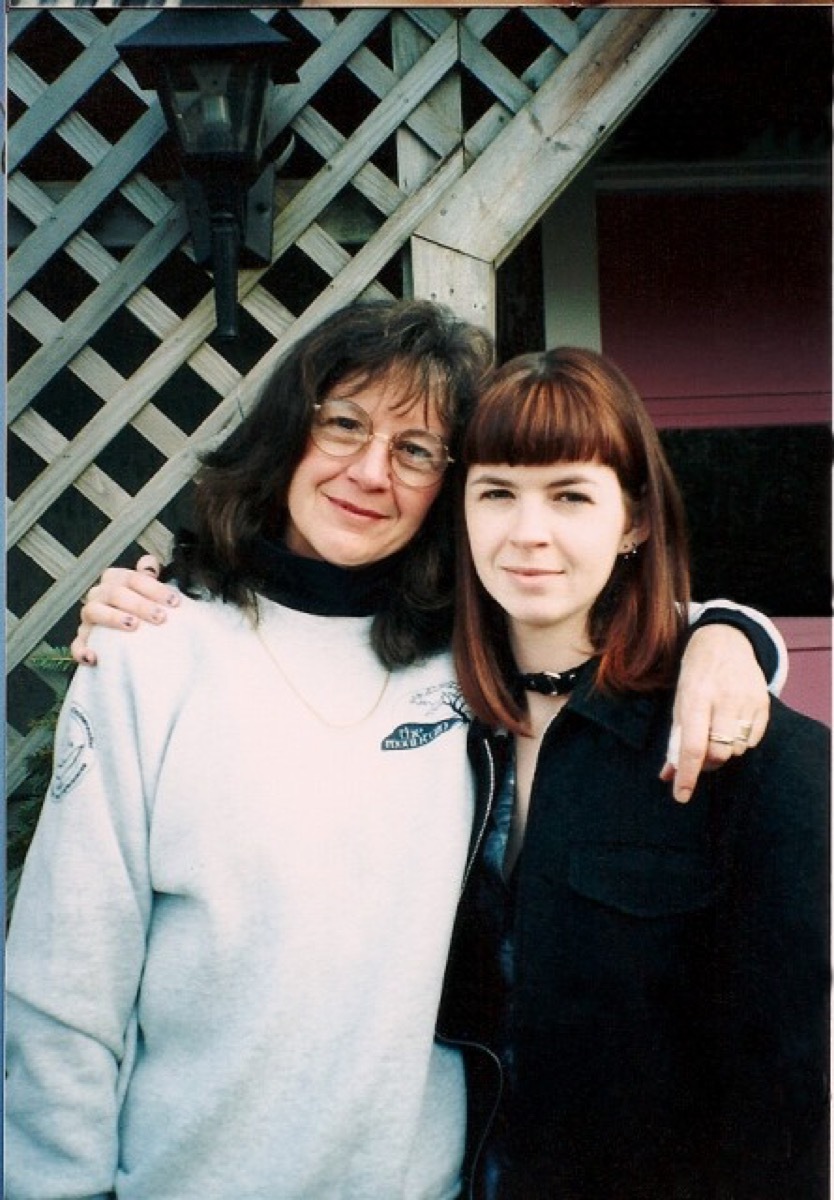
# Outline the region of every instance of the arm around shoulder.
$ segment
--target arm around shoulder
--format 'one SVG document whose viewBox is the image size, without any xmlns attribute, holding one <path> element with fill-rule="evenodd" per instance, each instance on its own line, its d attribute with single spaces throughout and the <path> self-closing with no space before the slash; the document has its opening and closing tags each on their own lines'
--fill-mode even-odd
<svg viewBox="0 0 834 1200">
<path fill-rule="evenodd" d="M 716 599 L 700 603 L 692 602 L 689 607 L 689 622 L 693 633 L 712 624 L 726 624 L 739 630 L 748 638 L 771 691 L 775 695 L 779 695 L 787 679 L 789 663 L 787 647 L 781 634 L 773 621 L 757 609 L 725 599 Z"/>
</svg>

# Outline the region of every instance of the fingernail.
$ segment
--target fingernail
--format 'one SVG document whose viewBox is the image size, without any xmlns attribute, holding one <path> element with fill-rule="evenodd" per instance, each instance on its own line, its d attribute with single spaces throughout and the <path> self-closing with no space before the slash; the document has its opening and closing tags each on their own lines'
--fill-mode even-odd
<svg viewBox="0 0 834 1200">
<path fill-rule="evenodd" d="M 93 654 L 89 652 L 84 652 L 82 655 L 82 662 L 87 665 L 91 666 L 95 664 L 95 658 Z"/>
<path fill-rule="evenodd" d="M 166 613 L 162 608 L 158 607 L 153 610 L 151 616 L 151 620 L 155 623 L 159 624 L 164 622 L 166 618 Z"/>
<path fill-rule="evenodd" d="M 180 598 L 179 593 L 175 592 L 170 592 L 166 598 L 166 604 L 171 607 L 178 606 L 180 602 Z"/>
<path fill-rule="evenodd" d="M 693 792 L 689 789 L 684 789 L 677 793 L 673 793 L 675 800 L 681 804 L 686 804 L 690 799 Z"/>
<path fill-rule="evenodd" d="M 135 627 L 137 623 L 137 619 L 131 615 L 125 615 L 122 619 L 121 624 L 126 628 L 130 629 Z"/>
</svg>

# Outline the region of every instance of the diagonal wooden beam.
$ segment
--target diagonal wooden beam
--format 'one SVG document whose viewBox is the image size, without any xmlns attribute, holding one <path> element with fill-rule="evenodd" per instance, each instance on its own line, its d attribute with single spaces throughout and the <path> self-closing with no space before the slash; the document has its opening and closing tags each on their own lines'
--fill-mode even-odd
<svg viewBox="0 0 834 1200">
<path fill-rule="evenodd" d="M 569 182 L 596 153 L 627 114 L 711 16 L 711 9 L 669 8 L 610 9 L 452 188 L 416 232 L 426 241 L 498 267 Z"/>
</svg>

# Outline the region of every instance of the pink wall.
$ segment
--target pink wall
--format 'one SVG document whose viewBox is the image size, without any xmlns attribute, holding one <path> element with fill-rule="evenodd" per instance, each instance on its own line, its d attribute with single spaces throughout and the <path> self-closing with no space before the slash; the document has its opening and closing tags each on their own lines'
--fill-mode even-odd
<svg viewBox="0 0 834 1200">
<path fill-rule="evenodd" d="M 656 193 L 604 193 L 596 197 L 602 346 L 635 382 L 658 427 L 680 428 L 831 423 L 831 295 L 830 198 L 822 189 Z M 793 706 L 831 724 L 831 622 L 826 618 L 786 618 L 777 621 L 789 647 L 792 669 L 782 697 Z"/>
<path fill-rule="evenodd" d="M 829 203 L 823 190 L 652 194 L 602 194 L 597 201 L 600 274 L 600 305 L 603 347 L 633 379 L 658 425 L 678 427 L 815 423 L 828 423 L 831 411 L 831 359 Z"/>
<path fill-rule="evenodd" d="M 780 618 L 775 621 L 787 644 L 790 660 L 789 676 L 781 697 L 788 704 L 829 725 L 832 720 L 832 624 L 827 618 Z"/>
</svg>

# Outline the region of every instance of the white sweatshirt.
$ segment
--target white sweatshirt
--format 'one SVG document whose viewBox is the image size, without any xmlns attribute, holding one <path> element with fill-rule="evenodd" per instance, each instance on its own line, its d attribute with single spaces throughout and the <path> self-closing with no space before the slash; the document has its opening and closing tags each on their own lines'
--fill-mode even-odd
<svg viewBox="0 0 834 1200">
<path fill-rule="evenodd" d="M 368 644 L 369 618 L 315 617 L 266 602 L 259 631 L 233 606 L 186 600 L 168 625 L 126 636 L 96 629 L 100 666 L 76 673 L 57 732 L 55 772 L 21 884 L 8 945 L 6 1200 L 97 1200 L 115 1191 L 120 1200 L 449 1200 L 457 1194 L 465 1124 L 463 1076 L 458 1056 L 433 1044 L 434 1024 L 473 807 L 465 753 L 465 714 L 447 655 L 387 677 Z M 784 674 L 784 648 L 771 624 L 763 623 L 781 651 L 777 688 Z"/>
<path fill-rule="evenodd" d="M 315 617 L 265 602 L 259 633 L 236 607 L 186 600 L 167 625 L 128 636 L 95 630 L 100 666 L 76 673 L 59 724 L 54 775 L 20 888 L 8 948 L 7 1199 L 74 1200 L 116 1193 L 120 1200 L 447 1200 L 456 1195 L 465 1126 L 464 1084 L 458 1056 L 433 1044 L 434 1024 L 470 828 L 472 803 L 465 751 L 465 715 L 447 656 L 387 676 L 367 644 L 370 618 Z"/>
</svg>

